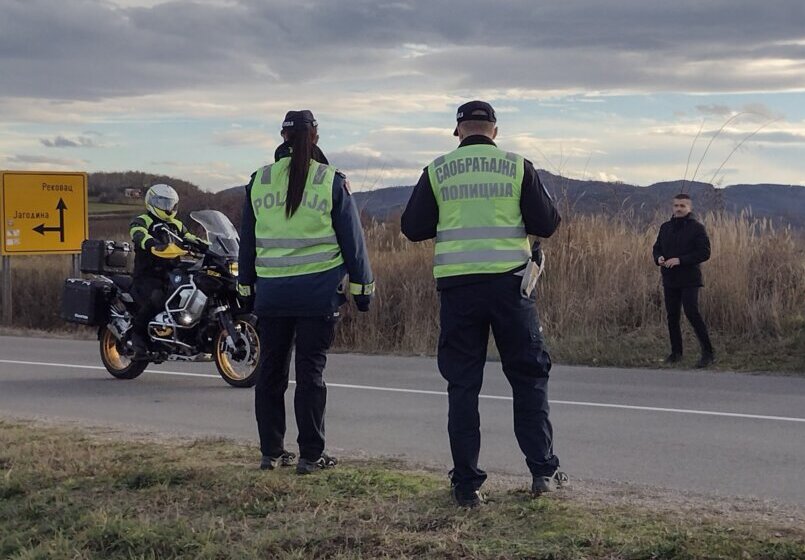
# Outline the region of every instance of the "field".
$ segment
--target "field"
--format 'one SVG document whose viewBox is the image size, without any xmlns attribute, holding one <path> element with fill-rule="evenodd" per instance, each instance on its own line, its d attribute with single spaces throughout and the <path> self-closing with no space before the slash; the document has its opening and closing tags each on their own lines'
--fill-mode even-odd
<svg viewBox="0 0 805 560">
<path fill-rule="evenodd" d="M 138 202 L 133 204 L 111 203 L 107 203 L 94 201 L 90 201 L 88 206 L 89 214 L 91 215 L 99 215 L 119 213 L 126 213 L 128 216 L 134 214 L 142 210 L 142 203 Z"/>
<path fill-rule="evenodd" d="M 538 305 L 554 361 L 579 364 L 657 367 L 668 350 L 659 273 L 650 256 L 659 221 L 647 228 L 627 216 L 578 216 L 567 218 L 556 235 L 545 243 L 547 270 L 539 284 Z M 706 286 L 702 294 L 702 311 L 712 330 L 721 369 L 805 372 L 805 246 L 798 233 L 745 217 L 709 215 L 704 218 L 713 245 L 713 258 L 703 266 Z M 431 274 L 432 244 L 411 244 L 399 234 L 396 223 L 368 225 L 366 235 L 379 292 L 369 314 L 358 314 L 351 305 L 346 307 L 336 345 L 339 351 L 428 355 L 435 352 L 438 329 L 438 300 Z M 18 258 L 13 263 L 16 327 L 61 331 L 65 326 L 58 317 L 61 280 L 69 273 L 67 258 Z M 91 220 L 92 237 L 125 237 L 123 221 Z M 685 367 L 693 364 L 699 352 L 683 317 L 686 346 Z"/>
<path fill-rule="evenodd" d="M 717 559 L 796 560 L 805 556 L 805 533 L 796 516 L 750 504 L 728 505 L 691 497 L 673 503 L 623 487 L 603 489 L 582 483 L 577 488 L 534 499 L 522 490 L 523 481 L 490 486 L 490 503 L 476 511 L 459 510 L 451 504 L 445 477 L 386 461 L 346 461 L 336 469 L 303 478 L 286 469 L 262 473 L 256 467 L 256 449 L 220 440 L 154 442 L 146 438 L 73 430 L 0 420 L 0 557 L 9 559 L 194 558 L 358 559 L 365 558 L 484 558 L 680 560 Z"/>
</svg>

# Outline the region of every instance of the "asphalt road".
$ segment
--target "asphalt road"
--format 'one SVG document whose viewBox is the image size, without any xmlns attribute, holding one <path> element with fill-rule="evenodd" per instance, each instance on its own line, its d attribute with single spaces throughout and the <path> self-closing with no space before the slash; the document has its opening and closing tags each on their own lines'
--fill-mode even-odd
<svg viewBox="0 0 805 560">
<path fill-rule="evenodd" d="M 754 497 L 805 506 L 805 378 L 727 373 L 602 369 L 556 366 L 550 385 L 556 451 L 570 477 L 637 483 L 725 496 Z M 137 430 L 196 436 L 222 436 L 256 441 L 252 390 L 230 388 L 217 375 L 213 364 L 166 363 L 154 366 L 134 381 L 117 381 L 107 374 L 99 362 L 97 342 L 0 336 L 0 416 L 52 418 Z M 425 465 L 448 468 L 450 459 L 446 430 L 446 389 L 433 359 L 378 356 L 331 355 L 327 370 L 328 396 L 327 429 L 329 450 L 343 455 L 358 454 L 401 458 Z M 526 468 L 512 431 L 510 390 L 498 363 L 488 364 L 481 405 L 482 423 L 482 466 L 491 473 L 526 474 Z M 287 447 L 295 450 L 291 396 L 288 392 L 289 428 Z"/>
</svg>

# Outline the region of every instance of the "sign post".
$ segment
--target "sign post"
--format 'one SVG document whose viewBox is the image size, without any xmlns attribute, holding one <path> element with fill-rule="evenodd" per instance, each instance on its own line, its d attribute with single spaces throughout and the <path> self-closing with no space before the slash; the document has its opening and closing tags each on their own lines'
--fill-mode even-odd
<svg viewBox="0 0 805 560">
<path fill-rule="evenodd" d="M 86 173 L 76 172 L 50 172 L 0 171 L 0 215 L 2 219 L 0 230 L 0 253 L 3 257 L 3 323 L 10 324 L 12 316 L 11 297 L 11 256 L 19 255 L 80 254 L 82 242 L 88 237 L 88 190 Z"/>
<path fill-rule="evenodd" d="M 3 304 L 2 323 L 7 326 L 10 326 L 12 321 L 12 306 L 11 302 L 13 297 L 12 290 L 11 272 L 10 265 L 10 257 L 3 255 L 2 258 L 2 300 Z"/>
</svg>

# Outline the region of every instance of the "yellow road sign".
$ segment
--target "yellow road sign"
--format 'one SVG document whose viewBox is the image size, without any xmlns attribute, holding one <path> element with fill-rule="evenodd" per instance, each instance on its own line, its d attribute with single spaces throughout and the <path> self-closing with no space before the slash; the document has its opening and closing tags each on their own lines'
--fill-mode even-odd
<svg viewBox="0 0 805 560">
<path fill-rule="evenodd" d="M 0 214 L 3 220 L 0 236 L 2 243 L 0 251 L 3 255 L 80 253 L 82 241 L 88 238 L 87 193 L 87 174 L 78 172 L 44 172 L 0 171 Z"/>
</svg>

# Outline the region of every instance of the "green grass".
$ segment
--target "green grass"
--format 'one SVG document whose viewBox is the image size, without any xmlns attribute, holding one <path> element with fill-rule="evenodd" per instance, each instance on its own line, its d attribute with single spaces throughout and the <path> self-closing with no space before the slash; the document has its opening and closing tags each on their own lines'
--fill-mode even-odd
<svg viewBox="0 0 805 560">
<path fill-rule="evenodd" d="M 140 201 L 133 203 L 107 203 L 92 201 L 90 201 L 88 210 L 90 215 L 110 214 L 119 213 L 136 213 L 138 209 L 142 208 L 142 202 Z"/>
<path fill-rule="evenodd" d="M 569 365 L 581 365 L 659 369 L 693 369 L 700 356 L 700 347 L 687 324 L 683 326 L 685 352 L 682 362 L 668 366 L 663 363 L 664 358 L 671 352 L 667 330 L 649 328 L 617 334 L 603 334 L 593 337 L 570 336 L 555 339 L 548 337 L 549 348 L 554 362 Z M 805 375 L 805 325 L 791 324 L 784 335 L 777 337 L 765 336 L 761 333 L 750 333 L 740 336 L 711 331 L 717 359 L 716 363 L 707 369 L 746 372 L 768 372 L 800 376 Z"/>
<path fill-rule="evenodd" d="M 130 441 L 21 423 L 0 422 L 0 557 L 13 559 L 134 558 L 352 558 L 423 558 L 646 559 L 748 559 L 791 560 L 805 558 L 805 530 L 795 525 L 776 525 L 768 520 L 724 518 L 707 512 L 695 514 L 658 503 L 650 507 L 588 499 L 569 491 L 535 500 L 519 489 L 502 489 L 493 493 L 491 502 L 479 510 L 462 511 L 451 505 L 444 476 L 405 469 L 397 463 L 345 461 L 339 468 L 308 477 L 298 477 L 289 469 L 264 473 L 256 469 L 257 450 L 222 441 L 206 440 L 191 443 Z"/>
</svg>

